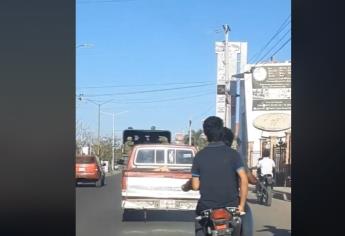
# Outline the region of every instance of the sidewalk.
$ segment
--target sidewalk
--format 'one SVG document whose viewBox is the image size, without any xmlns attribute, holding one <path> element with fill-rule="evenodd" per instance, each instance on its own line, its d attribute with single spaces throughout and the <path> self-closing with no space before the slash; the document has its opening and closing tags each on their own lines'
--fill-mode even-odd
<svg viewBox="0 0 345 236">
<path fill-rule="evenodd" d="M 275 187 L 274 185 L 273 190 L 273 197 L 279 199 L 287 201 L 291 201 L 291 187 Z M 249 185 L 249 190 L 251 190 L 251 191 L 255 190 L 255 185 Z"/>
</svg>

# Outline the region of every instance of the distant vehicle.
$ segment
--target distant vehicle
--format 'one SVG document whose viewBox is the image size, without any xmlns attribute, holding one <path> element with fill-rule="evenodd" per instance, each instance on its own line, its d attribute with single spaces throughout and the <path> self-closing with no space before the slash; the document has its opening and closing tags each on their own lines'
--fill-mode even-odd
<svg viewBox="0 0 345 236">
<path fill-rule="evenodd" d="M 181 187 L 187 180 L 191 178 L 191 168 L 194 157 L 196 153 L 196 149 L 193 146 L 165 144 L 140 144 L 134 146 L 127 163 L 122 172 L 122 207 L 124 210 L 131 209 L 139 209 L 144 210 L 148 209 L 165 210 L 195 210 L 196 204 L 200 196 L 198 191 L 183 192 Z M 123 164 L 123 160 L 119 160 L 118 164 Z"/>
<path fill-rule="evenodd" d="M 130 155 L 134 145 L 143 144 L 157 144 L 162 143 L 166 144 L 171 143 L 171 132 L 167 130 L 155 130 L 135 129 L 127 129 L 123 131 L 123 135 L 122 142 L 123 142 L 122 149 L 122 158 L 125 164 L 126 163 L 128 162 L 128 156 Z"/>
<path fill-rule="evenodd" d="M 81 156 L 76 156 L 75 176 L 77 184 L 80 183 L 94 183 L 96 187 L 100 187 L 105 185 L 105 173 L 103 169 L 103 168 L 104 163 L 102 166 L 97 156 L 89 155 L 79 155 Z"/>
<path fill-rule="evenodd" d="M 163 143 L 162 138 L 166 138 L 166 143 L 171 143 L 171 132 L 167 130 L 154 130 L 134 129 L 128 129 L 123 131 L 123 144 L 125 144 L 128 139 L 129 136 L 135 145 L 139 144 L 158 143 Z"/>
</svg>

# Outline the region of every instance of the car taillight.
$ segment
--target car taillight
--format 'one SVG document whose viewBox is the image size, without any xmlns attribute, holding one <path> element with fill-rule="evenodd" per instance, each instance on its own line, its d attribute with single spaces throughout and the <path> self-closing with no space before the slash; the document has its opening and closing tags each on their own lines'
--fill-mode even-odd
<svg viewBox="0 0 345 236">
<path fill-rule="evenodd" d="M 232 217 L 230 213 L 225 209 L 215 209 L 217 210 L 213 210 L 211 214 L 211 219 L 214 220 L 230 220 Z"/>
</svg>

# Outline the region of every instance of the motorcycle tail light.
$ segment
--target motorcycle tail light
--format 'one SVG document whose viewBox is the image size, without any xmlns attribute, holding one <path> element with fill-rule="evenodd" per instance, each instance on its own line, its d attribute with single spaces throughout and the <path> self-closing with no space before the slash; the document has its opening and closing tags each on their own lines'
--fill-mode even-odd
<svg viewBox="0 0 345 236">
<path fill-rule="evenodd" d="M 215 225 L 215 229 L 218 230 L 223 230 L 228 228 L 226 224 L 222 224 L 220 225 Z"/>
<path fill-rule="evenodd" d="M 230 220 L 232 217 L 230 213 L 225 209 L 215 209 L 217 210 L 213 210 L 211 214 L 211 219 L 214 220 Z"/>
</svg>

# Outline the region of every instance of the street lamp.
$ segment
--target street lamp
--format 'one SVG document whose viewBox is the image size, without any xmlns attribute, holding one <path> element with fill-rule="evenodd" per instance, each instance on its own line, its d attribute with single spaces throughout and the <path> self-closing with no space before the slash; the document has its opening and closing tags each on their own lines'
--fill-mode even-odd
<svg viewBox="0 0 345 236">
<path fill-rule="evenodd" d="M 122 114 L 127 112 L 129 111 L 124 111 L 117 113 L 113 112 L 111 113 L 105 112 L 101 112 L 102 114 L 111 115 L 112 117 L 113 126 L 112 127 L 112 157 L 111 166 L 111 170 L 114 171 L 114 167 L 115 151 L 115 114 L 117 115 Z"/>
<path fill-rule="evenodd" d="M 97 137 L 98 147 L 98 155 L 100 155 L 100 116 L 101 106 L 106 104 L 114 100 L 115 99 L 111 99 L 101 103 L 95 101 L 90 99 L 84 98 L 82 98 L 83 94 L 80 94 L 78 98 L 81 101 L 83 99 L 92 103 L 98 106 L 98 133 L 97 131 L 98 135 Z"/>
<path fill-rule="evenodd" d="M 276 165 L 276 169 L 278 170 L 276 170 L 279 175 L 280 176 L 278 177 L 282 177 L 280 173 L 281 172 L 280 167 L 282 166 L 280 166 L 282 158 L 282 148 L 284 145 L 284 143 L 281 137 L 279 137 L 279 139 L 276 145 L 277 148 L 278 146 L 279 150 L 279 158 L 277 158 L 276 163 L 277 161 Z M 282 178 L 278 178 L 280 179 Z M 277 174 L 276 175 L 277 177 Z"/>
<path fill-rule="evenodd" d="M 85 43 L 81 44 L 76 45 L 76 48 L 85 47 L 86 48 L 90 48 L 94 46 L 93 44 Z"/>
</svg>

